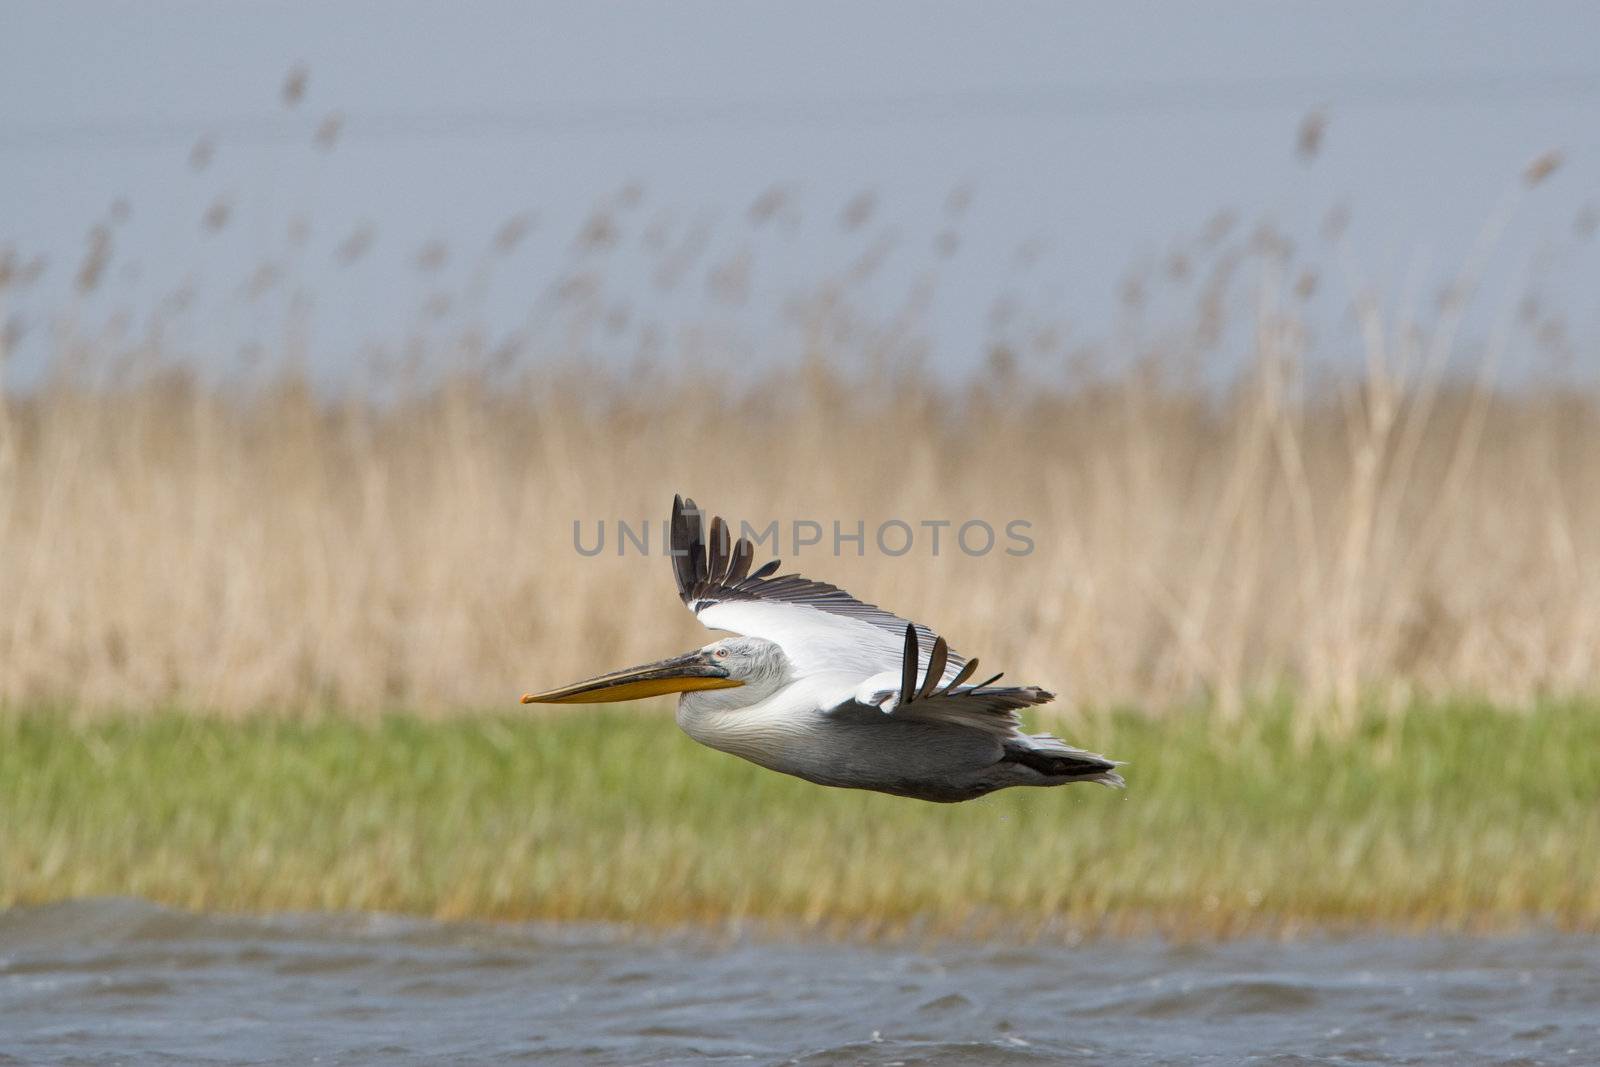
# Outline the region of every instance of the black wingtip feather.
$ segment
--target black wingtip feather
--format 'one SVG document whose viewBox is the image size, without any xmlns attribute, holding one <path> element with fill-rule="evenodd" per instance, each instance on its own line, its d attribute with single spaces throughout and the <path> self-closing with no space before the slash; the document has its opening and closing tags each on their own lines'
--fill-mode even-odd
<svg viewBox="0 0 1600 1067">
<path fill-rule="evenodd" d="M 975 658 L 965 664 L 948 686 L 941 691 L 941 695 L 948 695 L 973 675 L 977 668 L 979 660 Z"/>
<path fill-rule="evenodd" d="M 675 496 L 671 528 L 672 562 L 681 598 L 688 604 L 703 593 L 709 574 L 708 550 L 705 541 L 703 516 L 692 498 Z"/>
<path fill-rule="evenodd" d="M 691 547 L 692 537 L 684 500 L 681 495 L 675 494 L 670 526 L 670 551 L 674 575 L 680 596 L 687 602 L 696 580 L 694 561 L 691 557 Z"/>
<path fill-rule="evenodd" d="M 936 636 L 932 648 L 929 662 L 923 683 L 917 699 L 926 699 L 932 696 L 944 671 L 948 657 L 948 644 L 942 636 Z"/>
<path fill-rule="evenodd" d="M 705 579 L 712 584 L 722 584 L 731 566 L 731 552 L 730 537 L 726 523 L 718 515 L 712 521 L 708 546 L 709 556 L 709 564 Z"/>
<path fill-rule="evenodd" d="M 918 639 L 914 625 L 908 624 L 906 628 L 906 640 L 902 668 L 902 685 L 900 703 L 907 704 L 913 700 L 916 689 L 916 672 L 920 655 Z"/>
<path fill-rule="evenodd" d="M 740 538 L 734 547 L 732 560 L 726 580 L 730 585 L 736 585 L 748 576 L 753 559 L 754 549 L 750 541 L 745 538 Z"/>
</svg>

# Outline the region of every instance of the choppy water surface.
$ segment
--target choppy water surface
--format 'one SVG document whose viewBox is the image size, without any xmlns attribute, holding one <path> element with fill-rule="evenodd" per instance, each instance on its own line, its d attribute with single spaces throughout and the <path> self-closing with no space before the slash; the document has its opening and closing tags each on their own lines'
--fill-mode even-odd
<svg viewBox="0 0 1600 1067">
<path fill-rule="evenodd" d="M 387 917 L 300 915 L 255 919 L 190 915 L 131 901 L 88 901 L 0 913 L 0 1063 L 115 1062 L 425 1063 L 532 1060 L 608 1063 L 740 1062 L 826 1064 L 1119 1062 L 1403 1063 L 1408 1062 L 1590 1063 L 1600 1061 L 1600 939 L 1545 935 L 1505 939 L 1360 939 L 1189 947 L 1109 941 L 1075 947 L 954 944 L 932 948 L 755 942 L 726 944 L 684 935 L 646 941 L 609 928 L 440 924 Z"/>
</svg>

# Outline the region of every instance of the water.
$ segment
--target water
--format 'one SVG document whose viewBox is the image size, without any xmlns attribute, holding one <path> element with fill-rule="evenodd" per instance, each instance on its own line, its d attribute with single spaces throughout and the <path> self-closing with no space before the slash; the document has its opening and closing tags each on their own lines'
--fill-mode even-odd
<svg viewBox="0 0 1600 1067">
<path fill-rule="evenodd" d="M 829 1064 L 1257 1063 L 1591 1063 L 1600 1061 L 1600 939 L 1543 934 L 1504 939 L 1374 937 L 1182 947 L 1148 941 L 1024 947 L 966 943 L 928 947 L 743 941 L 729 944 L 687 934 L 644 940 L 613 928 L 437 923 L 358 914 L 245 918 L 192 915 L 125 900 L 87 901 L 0 913 L 0 1063 L 410 1063 L 535 1061 L 634 1064 L 721 1062 Z"/>
</svg>

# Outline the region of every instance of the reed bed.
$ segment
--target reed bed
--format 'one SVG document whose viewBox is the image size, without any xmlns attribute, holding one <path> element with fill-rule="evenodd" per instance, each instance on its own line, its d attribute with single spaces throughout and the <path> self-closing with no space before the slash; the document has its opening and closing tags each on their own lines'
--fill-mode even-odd
<svg viewBox="0 0 1600 1067">
<path fill-rule="evenodd" d="M 0 704 L 124 708 L 418 710 L 427 713 L 508 704 L 521 692 L 704 643 L 704 634 L 675 599 L 660 530 L 675 491 L 760 530 L 776 520 L 785 564 L 935 626 L 955 647 L 1078 704 L 1163 709 L 1206 701 L 1233 715 L 1252 701 L 1289 694 L 1311 722 L 1348 728 L 1366 703 L 1399 709 L 1415 698 L 1473 694 L 1509 707 L 1600 691 L 1600 410 L 1593 392 L 1532 386 L 1512 392 L 1419 375 L 1313 383 L 1271 348 L 1237 384 L 1212 389 L 1158 363 L 1067 385 L 996 375 L 970 387 L 946 388 L 909 365 L 846 373 L 820 360 L 751 378 L 707 367 L 624 376 L 574 368 L 503 380 L 480 370 L 449 375 L 383 400 L 320 393 L 291 375 L 252 387 L 206 384 L 180 371 L 93 383 L 67 377 L 0 402 Z M 969 555 L 954 535 L 970 519 L 994 528 L 995 547 Z M 914 535 L 903 556 L 882 552 L 875 533 L 897 519 Z M 793 549 L 794 520 L 816 521 L 822 543 Z M 618 519 L 651 538 L 649 555 L 619 540 Z M 1033 549 L 1014 556 L 1006 524 L 1021 520 Z M 937 556 L 926 523 L 948 520 Z"/>
<path fill-rule="evenodd" d="M 762 531 L 775 521 L 787 565 L 930 624 L 960 650 L 1083 705 L 1161 710 L 1204 703 L 1234 717 L 1253 702 L 1291 697 L 1305 727 L 1351 730 L 1364 709 L 1469 694 L 1512 708 L 1600 691 L 1600 391 L 1576 374 L 1579 342 L 1532 288 L 1513 316 L 1494 316 L 1511 298 L 1478 290 L 1518 201 L 1562 164 L 1547 152 L 1514 182 L 1430 313 L 1363 283 L 1347 240 L 1348 205 L 1327 212 L 1318 247 L 1299 247 L 1272 222 L 1223 212 L 1124 281 L 1114 336 L 1083 342 L 1034 289 L 1044 245 L 1030 238 L 992 304 L 985 372 L 965 380 L 931 371 L 928 313 L 942 262 L 958 253 L 973 187 L 952 189 L 928 263 L 915 264 L 869 188 L 825 219 L 853 251 L 835 271 L 767 298 L 783 306 L 782 324 L 764 344 L 729 323 L 814 206 L 787 184 L 762 192 L 728 234 L 627 184 L 582 218 L 554 277 L 536 279 L 527 322 L 502 338 L 482 325 L 489 290 L 527 242 L 549 239 L 536 211 L 514 214 L 485 242 L 431 240 L 414 253 L 423 303 L 386 316 L 412 326 L 377 340 L 371 380 L 315 386 L 304 368 L 318 362 L 304 269 L 320 235 L 297 213 L 260 265 L 221 298 L 189 283 L 146 308 L 105 313 L 104 298 L 133 263 L 120 243 L 132 207 L 121 199 L 90 230 L 67 307 L 28 302 L 47 258 L 0 246 L 0 312 L 28 308 L 48 370 L 20 391 L 9 376 L 29 315 L 0 315 L 0 707 L 257 709 L 445 712 L 510 703 L 521 692 L 704 642 L 673 595 L 659 527 L 676 491 Z M 241 356 L 184 350 L 195 317 L 268 323 L 281 302 L 281 343 L 244 342 Z M 228 240 L 235 209 L 222 193 L 196 201 L 198 242 Z M 361 270 L 379 234 L 365 221 L 331 251 L 339 270 Z M 699 280 L 706 298 L 661 317 L 641 306 L 650 289 L 667 299 Z M 655 534 L 651 552 L 624 551 L 618 522 Z M 1325 115 L 1303 125 L 1296 151 L 1311 163 Z M 1554 366 L 1500 389 L 1499 366 Z M 882 273 L 893 256 L 913 280 L 903 295 Z M 814 523 L 821 543 L 796 548 L 796 523 Z M 205 138 L 188 162 L 203 172 L 214 145 Z M 446 265 L 459 260 L 468 280 L 454 293 Z"/>
<path fill-rule="evenodd" d="M 967 382 L 929 371 L 929 314 L 944 264 L 960 253 L 977 188 L 961 183 L 921 226 L 923 254 L 869 186 L 831 211 L 785 181 L 759 192 L 729 226 L 628 182 L 561 226 L 529 205 L 488 234 L 437 236 L 411 251 L 421 303 L 396 299 L 373 325 L 374 376 L 349 388 L 317 388 L 303 368 L 333 362 L 310 328 L 312 258 L 360 272 L 383 247 L 373 220 L 314 221 L 309 206 L 270 218 L 204 176 L 224 141 L 205 133 L 188 154 L 194 227 L 167 235 L 163 258 L 225 246 L 261 260 L 240 279 L 192 279 L 141 307 L 105 304 L 139 268 L 137 248 L 123 248 L 134 206 L 120 197 L 90 226 L 63 305 L 29 295 L 53 268 L 45 251 L 0 243 L 0 707 L 414 710 L 433 713 L 507 703 L 523 690 L 701 643 L 702 632 L 674 601 L 657 524 L 654 555 L 618 553 L 620 520 L 635 530 L 661 522 L 676 491 L 758 529 L 814 521 L 823 541 L 803 552 L 779 538 L 791 565 L 930 624 L 959 649 L 1085 705 L 1164 709 L 1204 702 L 1233 717 L 1253 701 L 1291 696 L 1305 725 L 1351 730 L 1364 709 L 1468 693 L 1514 708 L 1600 689 L 1600 391 L 1534 373 L 1511 392 L 1494 385 L 1509 356 L 1578 367 L 1582 342 L 1537 290 L 1562 253 L 1553 243 L 1530 268 L 1527 293 L 1480 292 L 1517 204 L 1564 165 L 1561 151 L 1542 153 L 1509 185 L 1431 310 L 1365 282 L 1349 240 L 1350 204 L 1326 210 L 1316 241 L 1225 209 L 1123 279 L 1114 335 L 1085 342 L 1040 293 L 1049 254 L 1043 231 L 1024 240 L 990 307 L 987 370 Z M 550 275 L 515 280 L 530 309 L 522 326 L 498 338 L 484 325 L 491 292 L 531 242 L 567 248 Z M 842 259 L 821 275 L 763 289 L 763 258 L 783 260 L 819 211 Z M 338 148 L 344 113 L 333 109 L 281 163 L 311 174 Z M 967 522 L 1025 529 L 1031 551 L 966 553 L 951 535 Z M 239 352 L 185 350 L 196 318 L 235 324 Z M 48 370 L 21 392 L 11 385 L 13 354 L 32 329 Z M 741 310 L 758 290 L 783 312 L 775 334 L 753 343 Z M 1292 145 L 1303 166 L 1316 164 L 1329 115 L 1307 114 Z M 294 122 L 310 76 L 302 64 L 286 72 L 279 102 Z M 919 535 L 904 556 L 879 551 L 875 532 L 897 521 Z M 589 558 L 574 545 L 605 522 L 611 550 Z M 1593 209 L 1582 209 L 1568 242 L 1593 236 Z M 940 555 L 925 523 L 949 521 Z"/>
<path fill-rule="evenodd" d="M 1129 789 L 1014 790 L 954 807 L 816 787 L 696 746 L 677 733 L 665 703 L 636 714 L 598 712 L 539 719 L 499 713 L 451 717 L 256 716 L 243 721 L 174 712 L 129 717 L 76 717 L 41 711 L 0 719 L 0 905 L 122 893 L 187 908 L 246 911 L 361 909 L 439 916 L 790 928 L 854 935 L 944 934 L 1054 936 L 1161 932 L 1178 938 L 1290 933 L 1343 926 L 1486 931 L 1536 924 L 1600 931 L 1600 717 L 1592 706 L 1543 705 L 1522 717 L 1475 705 L 1416 708 L 1403 717 L 1364 717 L 1351 735 L 1295 743 L 1296 721 L 1285 708 L 1263 708 L 1234 726 L 1206 714 L 1074 716 L 1048 724 L 1079 741 L 1128 759 Z"/>
</svg>

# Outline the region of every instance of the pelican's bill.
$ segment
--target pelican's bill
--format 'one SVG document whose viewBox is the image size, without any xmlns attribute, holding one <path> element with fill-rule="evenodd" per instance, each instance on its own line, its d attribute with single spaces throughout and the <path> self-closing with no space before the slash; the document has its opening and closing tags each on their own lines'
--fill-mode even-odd
<svg viewBox="0 0 1600 1067">
<path fill-rule="evenodd" d="M 521 703 L 580 704 L 615 702 L 641 699 L 679 692 L 737 687 L 745 683 L 730 677 L 727 671 L 700 649 L 681 656 L 604 675 L 541 693 L 530 693 L 522 696 Z"/>
</svg>

